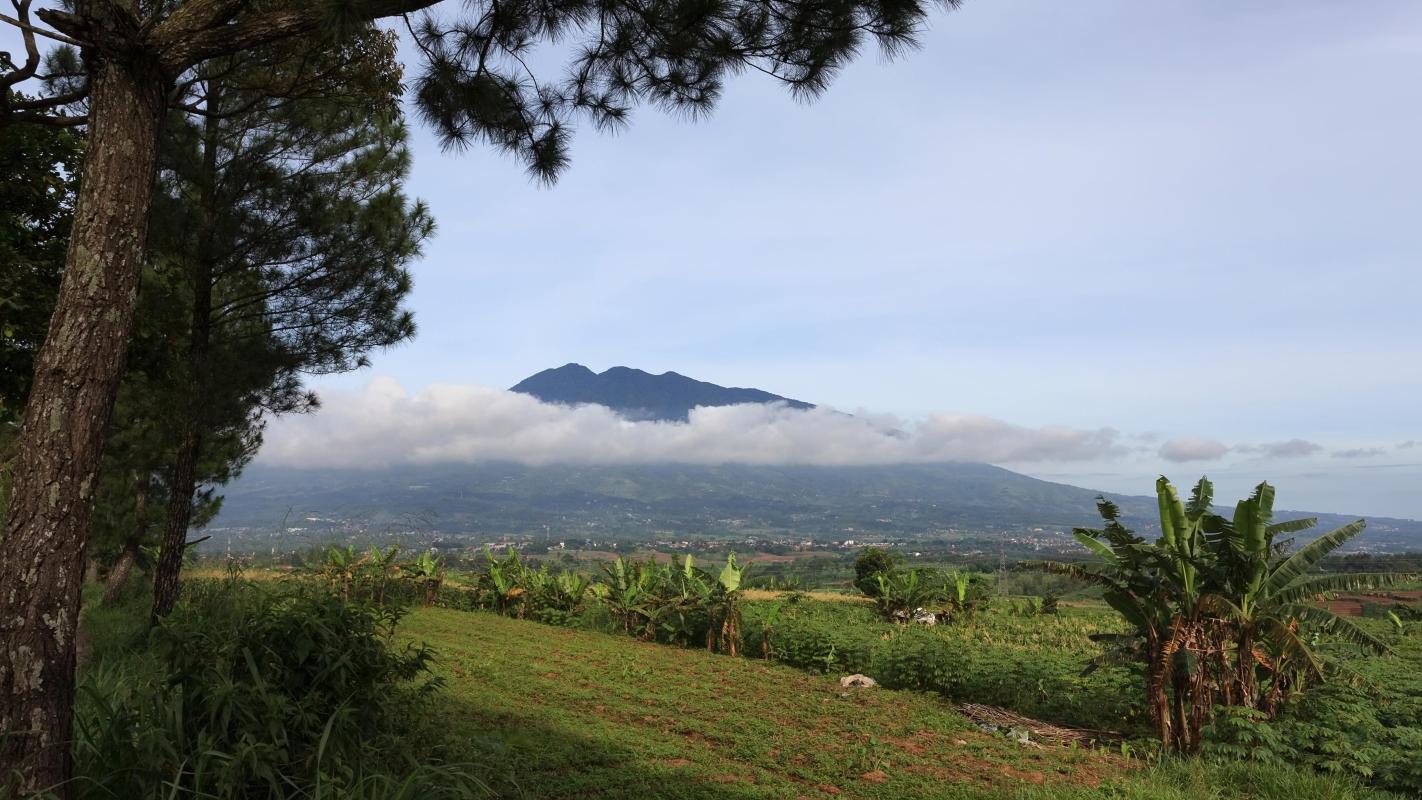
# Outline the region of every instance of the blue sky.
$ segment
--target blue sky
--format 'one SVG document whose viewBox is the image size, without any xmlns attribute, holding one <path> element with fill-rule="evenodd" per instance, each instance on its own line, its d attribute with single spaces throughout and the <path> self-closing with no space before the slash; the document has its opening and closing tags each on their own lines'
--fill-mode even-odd
<svg viewBox="0 0 1422 800">
<path fill-rule="evenodd" d="M 373 369 L 315 384 L 338 397 L 380 375 L 415 393 L 434 383 L 505 387 L 542 368 L 575 361 L 600 369 L 621 364 L 763 389 L 840 408 L 894 414 L 911 423 L 941 412 L 982 415 L 1017 425 L 1119 430 L 1118 447 L 1096 459 L 1005 463 L 1021 471 L 1104 489 L 1144 493 L 1159 470 L 1186 482 L 1208 471 L 1236 495 L 1264 477 L 1280 484 L 1283 505 L 1422 517 L 1422 447 L 1398 447 L 1422 436 L 1422 80 L 1422 3 L 1058 3 L 970 0 L 960 12 L 936 15 L 922 49 L 894 62 L 864 57 L 814 104 L 799 103 L 758 75 L 733 82 L 712 118 L 694 123 L 642 109 L 620 135 L 578 134 L 571 170 L 551 189 L 530 184 L 517 164 L 488 151 L 445 154 L 416 123 L 411 192 L 429 202 L 441 228 L 414 272 L 418 340 L 375 358 Z M 1161 457 L 1165 442 L 1184 439 L 1171 455 L 1215 454 L 1186 462 Z M 1318 445 L 1265 451 L 1257 447 L 1295 439 Z"/>
<path fill-rule="evenodd" d="M 536 369 L 572 361 L 678 371 L 822 402 L 915 415 L 948 409 L 983 411 L 1029 424 L 1065 423 L 1241 437 L 1392 437 L 1417 431 L 1419 258 L 1422 152 L 1422 5 L 1263 4 L 1019 3 L 995 0 L 936 17 L 922 51 L 889 65 L 866 57 L 814 105 L 798 104 L 770 82 L 749 76 L 731 86 L 714 118 L 696 124 L 643 110 L 623 135 L 579 135 L 572 168 L 552 190 L 530 185 L 517 164 L 484 151 L 445 155 L 418 126 L 411 191 L 431 203 L 441 229 L 416 271 L 420 340 L 377 361 L 376 371 L 416 385 L 445 380 L 508 386 Z M 1233 398 L 1186 391 L 1214 376 Z"/>
<path fill-rule="evenodd" d="M 486 392 L 563 362 L 675 371 L 723 384 L 753 386 L 926 432 L 914 457 L 943 452 L 987 459 L 1032 474 L 1100 489 L 1145 493 L 1162 470 L 1183 484 L 1208 471 L 1229 498 L 1268 477 L 1285 507 L 1422 517 L 1422 444 L 1422 373 L 1422 5 L 1414 1 L 1174 3 L 969 0 L 959 12 L 935 15 L 921 50 L 889 64 L 869 53 L 813 104 L 800 103 L 758 74 L 733 82 L 712 118 L 691 123 L 643 108 L 620 134 L 579 133 L 569 170 L 553 189 L 531 184 L 517 163 L 484 149 L 448 154 L 414 121 L 412 193 L 430 203 L 440 229 L 414 270 L 418 339 L 374 358 L 372 369 L 313 382 L 328 404 L 317 416 L 274 423 L 264 459 L 298 461 L 334 429 L 353 433 L 343 457 L 360 461 L 362 445 L 388 459 L 404 434 L 437 442 L 471 426 L 557 454 L 552 431 L 614 435 L 604 419 L 585 429 Z M 371 421 L 390 408 L 428 415 L 418 432 L 388 430 Z M 666 436 L 641 433 L 659 458 L 670 458 Z M 829 449 L 840 461 L 862 430 Z M 775 418 L 752 423 L 776 439 Z M 714 425 L 685 441 L 717 440 Z"/>
</svg>

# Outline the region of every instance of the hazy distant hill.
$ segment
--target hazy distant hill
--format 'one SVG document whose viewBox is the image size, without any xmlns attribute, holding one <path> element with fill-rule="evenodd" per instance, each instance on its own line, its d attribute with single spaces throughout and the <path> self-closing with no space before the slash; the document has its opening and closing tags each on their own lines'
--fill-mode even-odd
<svg viewBox="0 0 1422 800">
<path fill-rule="evenodd" d="M 720 465 L 529 466 L 507 463 L 402 467 L 377 470 L 301 470 L 255 466 L 229 489 L 218 526 L 276 527 L 291 508 L 292 526 L 351 526 L 377 531 L 418 517 L 423 525 L 448 532 L 511 534 L 550 531 L 554 536 L 639 538 L 657 535 L 791 535 L 827 540 L 936 535 L 948 529 L 977 531 L 1020 530 L 1038 526 L 1061 531 L 1095 522 L 1095 491 L 1036 479 L 990 465 L 965 463 L 848 467 Z M 1360 543 L 1371 549 L 1397 550 L 1422 546 L 1422 523 L 1371 518 L 1370 531 Z M 1152 498 L 1111 495 L 1122 507 L 1130 525 L 1144 532 L 1152 529 L 1157 512 Z M 1326 530 L 1349 519 L 1338 515 L 1320 515 Z M 1282 512 L 1282 517 L 1305 516 L 1300 512 Z M 310 516 L 331 522 L 303 521 Z"/>
<path fill-rule="evenodd" d="M 655 464 L 614 466 L 526 465 L 507 463 L 395 467 L 379 470 L 306 470 L 255 466 L 227 491 L 220 525 L 272 525 L 291 507 L 302 516 L 338 516 L 386 522 L 407 514 L 433 513 L 442 528 L 489 532 L 541 530 L 543 526 L 621 528 L 630 535 L 651 530 L 722 533 L 738 529 L 795 531 L 827 537 L 847 527 L 885 532 L 919 532 L 940 527 L 992 527 L 1032 523 L 1064 525 L 1085 523 L 1094 516 L 1094 491 L 1038 480 L 985 464 L 956 464 L 850 467 Z"/>
<path fill-rule="evenodd" d="M 618 366 L 597 374 L 581 364 L 571 363 L 558 368 L 541 371 L 511 387 L 511 391 L 529 394 L 545 402 L 567 405 L 594 403 L 607 406 L 626 418 L 641 420 L 686 421 L 690 410 L 698 406 L 722 406 L 749 403 L 768 403 L 781 402 L 798 409 L 814 408 L 811 404 L 752 388 L 725 387 L 697 380 L 672 372 L 654 375 L 641 370 Z"/>
</svg>

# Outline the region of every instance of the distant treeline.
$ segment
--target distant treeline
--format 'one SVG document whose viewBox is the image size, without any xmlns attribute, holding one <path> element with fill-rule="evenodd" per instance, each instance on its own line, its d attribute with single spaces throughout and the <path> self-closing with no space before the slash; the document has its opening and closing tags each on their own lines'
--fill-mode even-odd
<svg viewBox="0 0 1422 800">
<path fill-rule="evenodd" d="M 1422 550 L 1395 554 L 1382 554 L 1354 553 L 1330 557 L 1321 562 L 1320 567 L 1323 571 L 1341 573 L 1370 572 L 1395 572 L 1422 576 Z"/>
</svg>

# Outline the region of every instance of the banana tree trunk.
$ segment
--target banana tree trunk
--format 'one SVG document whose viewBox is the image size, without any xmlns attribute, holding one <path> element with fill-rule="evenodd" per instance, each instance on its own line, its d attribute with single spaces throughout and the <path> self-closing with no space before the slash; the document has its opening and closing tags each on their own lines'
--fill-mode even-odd
<svg viewBox="0 0 1422 800">
<path fill-rule="evenodd" d="M 1237 646 L 1236 663 L 1236 690 L 1239 696 L 1236 701 L 1247 708 L 1258 709 L 1260 704 L 1258 693 L 1256 674 L 1256 664 L 1253 652 L 1254 642 L 1250 631 L 1246 628 L 1240 635 Z"/>
<path fill-rule="evenodd" d="M 90 60 L 90 117 L 88 148 L 59 296 L 40 352 L 13 468 L 14 484 L 0 558 L 0 789 L 8 785 L 22 795 L 51 786 L 60 798 L 72 797 L 70 747 L 74 690 L 75 639 L 86 545 L 106 431 L 122 371 L 141 273 L 167 82 L 155 65 L 139 54 L 127 61 L 95 54 Z"/>
<path fill-rule="evenodd" d="M 1173 743 L 1173 732 L 1171 705 L 1167 685 L 1167 680 L 1171 660 L 1157 634 L 1147 638 L 1147 653 L 1148 657 L 1146 682 L 1147 707 L 1151 719 L 1156 723 L 1159 737 L 1164 748 L 1171 751 Z"/>
</svg>

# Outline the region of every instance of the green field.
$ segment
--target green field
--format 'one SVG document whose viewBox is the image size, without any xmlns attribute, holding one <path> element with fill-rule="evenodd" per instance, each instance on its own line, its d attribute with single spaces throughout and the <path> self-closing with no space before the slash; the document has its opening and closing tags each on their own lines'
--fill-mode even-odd
<svg viewBox="0 0 1422 800">
<path fill-rule="evenodd" d="M 428 643 L 439 653 L 435 669 L 448 683 L 430 712 L 431 734 L 442 740 L 446 760 L 469 764 L 500 798 L 892 798 L 1199 798 L 1203 797 L 1355 798 L 1391 796 L 1362 790 L 1352 782 L 1260 765 L 1213 766 L 1200 760 L 1152 767 L 1116 753 L 1052 746 L 1028 746 L 979 730 L 936 694 L 879 689 L 842 691 L 835 675 L 818 675 L 791 667 L 636 641 L 624 636 L 563 629 L 494 615 L 434 608 L 412 612 L 402 624 L 403 636 Z"/>
</svg>

